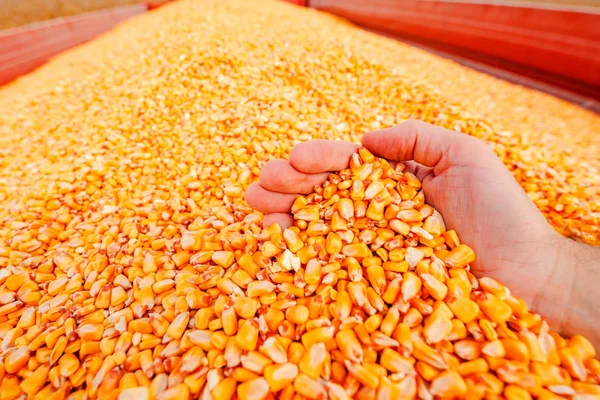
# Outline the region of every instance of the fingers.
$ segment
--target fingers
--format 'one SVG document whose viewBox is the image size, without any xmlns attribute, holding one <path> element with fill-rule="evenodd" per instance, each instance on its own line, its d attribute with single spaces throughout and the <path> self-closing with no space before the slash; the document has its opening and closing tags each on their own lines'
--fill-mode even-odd
<svg viewBox="0 0 600 400">
<path fill-rule="evenodd" d="M 292 225 L 293 221 L 293 217 L 289 212 L 293 203 L 298 195 L 296 194 L 288 194 L 273 192 L 267 190 L 261 187 L 260 183 L 253 183 L 247 188 L 246 195 L 246 202 L 253 208 L 264 213 L 263 224 L 264 227 L 277 223 L 284 229 Z"/>
<path fill-rule="evenodd" d="M 328 173 L 323 173 L 309 174 L 300 172 L 293 167 L 288 161 L 282 160 L 271 160 L 262 168 L 260 176 L 260 184 L 263 188 L 272 192 L 285 193 L 308 194 L 312 192 L 315 185 L 319 185 L 327 179 Z"/>
<path fill-rule="evenodd" d="M 330 171 L 338 171 L 348 167 L 350 156 L 358 149 L 358 145 L 348 142 L 340 141 L 316 140 L 298 144 L 292 149 L 290 161 L 280 160 L 274 160 L 269 162 L 262 168 L 260 176 L 260 183 L 255 183 L 249 186 L 246 193 L 246 201 L 252 207 L 264 213 L 263 226 L 267 226 L 277 222 L 283 229 L 293 224 L 293 217 L 289 212 L 293 203 L 299 194 L 308 194 L 314 191 L 314 186 L 322 184 L 327 178 Z"/>
<path fill-rule="evenodd" d="M 289 212 L 293 203 L 298 196 L 297 194 L 289 194 L 273 192 L 265 189 L 258 183 L 253 183 L 247 188 L 246 195 L 246 202 L 253 208 L 264 213 L 285 213 Z"/>
<path fill-rule="evenodd" d="M 359 146 L 353 143 L 344 141 L 324 140 L 311 140 L 313 141 L 303 142 L 295 145 L 290 154 L 290 164 L 297 170 L 309 174 L 323 173 L 329 171 L 339 171 L 348 167 L 350 156 L 358 150 Z"/>
<path fill-rule="evenodd" d="M 412 160 L 427 167 L 433 167 L 436 175 L 447 169 L 452 161 L 456 161 L 454 154 L 457 150 L 472 147 L 479 148 L 482 142 L 472 137 L 422 122 L 410 120 L 392 128 L 365 134 L 362 139 L 363 145 L 372 152 L 384 158 L 401 161 Z"/>
</svg>

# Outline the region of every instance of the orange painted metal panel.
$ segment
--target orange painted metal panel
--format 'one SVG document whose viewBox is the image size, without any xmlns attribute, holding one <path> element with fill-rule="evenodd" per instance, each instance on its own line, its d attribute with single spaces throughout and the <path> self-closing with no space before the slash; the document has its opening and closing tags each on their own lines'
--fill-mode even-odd
<svg viewBox="0 0 600 400">
<path fill-rule="evenodd" d="M 62 18 L 38 23 L 18 28 L 0 31 L 0 85 L 7 83 L 20 76 L 31 71 L 44 63 L 57 54 L 72 47 L 83 43 L 102 33 L 107 31 L 120 22 L 146 11 L 148 7 L 144 4 L 138 4 Z"/>
<path fill-rule="evenodd" d="M 342 16 L 366 28 L 400 37 L 404 37 L 426 45 L 528 75 L 560 86 L 567 87 L 595 98 L 600 98 L 600 18 L 600 14 L 591 9 L 588 13 L 580 11 L 492 4 L 472 3 L 432 0 L 310 0 L 309 6 Z"/>
</svg>

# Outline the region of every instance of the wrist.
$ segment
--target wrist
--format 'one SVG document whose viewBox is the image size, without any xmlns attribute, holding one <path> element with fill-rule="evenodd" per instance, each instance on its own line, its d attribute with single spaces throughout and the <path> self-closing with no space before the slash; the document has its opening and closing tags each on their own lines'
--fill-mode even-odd
<svg viewBox="0 0 600 400">
<path fill-rule="evenodd" d="M 556 241 L 555 246 L 551 253 L 551 264 L 544 266 L 548 272 L 546 281 L 541 290 L 534 298 L 531 304 L 531 310 L 539 313 L 550 323 L 551 329 L 567 336 L 581 334 L 590 340 L 598 348 L 600 344 L 600 303 L 597 298 L 597 289 L 600 278 L 600 249 L 565 238 L 559 237 Z"/>
<path fill-rule="evenodd" d="M 564 327 L 569 325 L 567 320 L 570 308 L 572 307 L 574 290 L 577 274 L 575 264 L 575 257 L 572 240 L 557 236 L 552 246 L 545 250 L 549 256 L 544 259 L 537 269 L 545 276 L 543 284 L 532 300 L 530 306 L 533 311 L 541 314 L 550 324 L 553 330 L 560 332 L 564 332 Z"/>
</svg>

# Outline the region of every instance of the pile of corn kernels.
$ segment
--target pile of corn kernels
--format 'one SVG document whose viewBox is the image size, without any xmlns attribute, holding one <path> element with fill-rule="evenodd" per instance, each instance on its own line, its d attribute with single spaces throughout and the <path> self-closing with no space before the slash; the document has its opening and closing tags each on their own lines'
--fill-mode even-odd
<svg viewBox="0 0 600 400">
<path fill-rule="evenodd" d="M 361 134 L 415 117 L 483 138 L 492 145 L 551 222 L 566 233 L 591 242 L 598 241 L 598 156 L 587 152 L 596 147 L 599 117 L 541 94 L 532 94 L 560 116 L 563 130 L 529 131 L 543 122 L 484 115 L 497 107 L 479 102 L 461 89 L 456 100 L 443 84 L 437 90 L 403 72 L 402 61 L 447 63 L 468 82 L 469 71 L 351 27 L 336 18 L 278 2 L 182 1 L 130 21 L 109 34 L 64 55 L 0 92 L 0 400 L 23 398 L 179 399 L 354 398 L 552 398 L 600 398 L 600 363 L 591 344 L 580 335 L 565 340 L 501 284 L 488 278 L 477 279 L 468 271 L 475 254 L 427 203 L 416 177 L 362 150 L 352 157 L 350 165 L 294 204 L 295 225 L 283 231 L 276 226 L 262 227 L 261 215 L 247 207 L 242 195 L 267 160 L 286 157 L 295 142 L 315 138 L 358 140 Z M 524 96 L 528 92 L 473 73 L 473 84 L 485 83 Z M 559 117 L 536 114 L 539 120 Z"/>
</svg>

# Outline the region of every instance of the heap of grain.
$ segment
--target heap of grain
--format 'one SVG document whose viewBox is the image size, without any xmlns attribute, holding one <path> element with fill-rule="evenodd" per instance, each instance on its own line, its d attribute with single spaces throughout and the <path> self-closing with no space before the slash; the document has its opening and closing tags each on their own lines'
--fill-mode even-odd
<svg viewBox="0 0 600 400">
<path fill-rule="evenodd" d="M 420 396 L 502 395 L 508 398 L 592 396 L 599 390 L 600 365 L 589 342 L 578 335 L 566 341 L 499 283 L 489 279 L 476 280 L 468 271 L 474 252 L 443 226 L 443 217 L 427 204 L 416 178 L 363 151 L 354 157 L 349 169 L 333 175 L 323 187 L 295 204 L 296 226 L 285 231 L 261 225 L 261 216 L 244 204 L 243 193 L 268 159 L 286 157 L 295 141 L 317 138 L 358 139 L 361 133 L 416 117 L 489 140 L 553 224 L 568 227 L 568 233 L 592 242 L 598 240 L 598 189 L 584 187 L 598 180 L 598 157 L 573 164 L 568 157 L 584 156 L 597 142 L 590 138 L 586 149 L 564 143 L 580 143 L 598 127 L 598 118 L 571 106 L 562 139 L 536 151 L 526 140 L 530 126 L 523 121 L 521 137 L 500 118 L 483 119 L 486 108 L 460 104 L 401 73 L 402 56 L 410 52 L 414 62 L 431 60 L 426 55 L 360 31 L 326 15 L 275 2 L 179 2 L 131 21 L 110 34 L 70 52 L 0 92 L 0 274 L 1 400 L 26 395 L 39 398 L 183 398 L 200 395 L 204 398 L 323 398 Z M 568 106 L 541 95 L 548 104 Z"/>
</svg>

